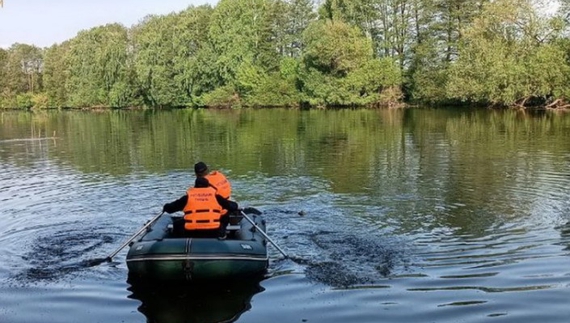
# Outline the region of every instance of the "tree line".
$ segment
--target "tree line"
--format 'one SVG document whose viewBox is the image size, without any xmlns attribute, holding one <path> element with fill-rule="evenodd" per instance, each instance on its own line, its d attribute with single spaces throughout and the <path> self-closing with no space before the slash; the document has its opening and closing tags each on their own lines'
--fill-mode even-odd
<svg viewBox="0 0 570 323">
<path fill-rule="evenodd" d="M 183 11 L 166 15 L 151 15 L 129 28 L 119 24 L 111 24 L 81 31 L 73 38 L 47 48 L 17 43 L 6 49 L 0 49 L 0 108 L 121 107 L 175 107 L 304 106 L 318 107 L 337 106 L 399 106 L 403 103 L 440 104 L 467 104 L 522 107 L 541 106 L 564 108 L 570 100 L 570 76 L 569 5 L 563 1 L 556 13 L 546 14 L 543 6 L 536 0 L 327 0 L 315 2 L 311 0 L 220 0 L 217 5 L 191 6 Z"/>
</svg>

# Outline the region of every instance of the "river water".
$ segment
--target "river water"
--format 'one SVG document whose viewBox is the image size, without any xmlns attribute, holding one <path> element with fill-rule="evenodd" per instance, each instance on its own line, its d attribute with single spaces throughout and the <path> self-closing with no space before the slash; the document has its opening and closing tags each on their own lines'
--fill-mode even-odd
<svg viewBox="0 0 570 323">
<path fill-rule="evenodd" d="M 62 322 L 315 322 L 399 322 L 568 322 L 570 313 L 570 114 L 452 109 L 360 110 L 321 110 L 248 109 L 240 110 L 110 111 L 102 112 L 59 111 L 37 112 L 0 112 L 0 323 Z M 270 247 L 270 268 L 264 279 L 211 286 L 131 286 L 125 262 L 126 248 L 110 262 L 89 268 L 88 260 L 108 256 L 169 202 L 181 196 L 194 179 L 192 165 L 201 160 L 224 172 L 234 185 L 233 199 L 264 212 L 271 238 L 292 257 L 285 259 L 276 248 Z"/>
</svg>

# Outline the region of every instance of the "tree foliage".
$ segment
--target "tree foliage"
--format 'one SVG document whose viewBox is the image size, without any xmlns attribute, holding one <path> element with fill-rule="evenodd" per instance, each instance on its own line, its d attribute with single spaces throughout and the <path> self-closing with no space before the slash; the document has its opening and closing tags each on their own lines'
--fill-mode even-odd
<svg viewBox="0 0 570 323">
<path fill-rule="evenodd" d="M 68 70 L 67 61 L 70 49 L 70 42 L 66 41 L 61 44 L 54 44 L 45 51 L 43 75 L 45 86 L 45 90 L 48 101 L 48 106 L 55 107 L 64 107 L 68 106 L 68 93 L 66 89 L 66 85 L 68 82 L 69 71 Z"/>
<path fill-rule="evenodd" d="M 211 22 L 208 36 L 212 43 L 214 55 L 216 59 L 215 65 L 221 84 L 238 87 L 238 71 L 249 66 L 256 66 L 264 71 L 275 71 L 278 65 L 278 54 L 274 40 L 274 32 L 272 22 L 274 6 L 274 1 L 268 0 L 221 0 L 215 8 Z"/>
<path fill-rule="evenodd" d="M 509 0 L 485 5 L 481 17 L 477 18 L 471 27 L 465 29 L 465 37 L 459 52 L 459 59 L 449 68 L 450 77 L 447 88 L 447 96 L 464 100 L 501 105 L 524 105 L 531 99 L 544 103 L 566 95 L 569 79 L 570 67 L 567 62 L 567 53 L 550 41 L 544 42 L 559 33 L 553 26 L 549 20 L 538 16 L 527 0 Z"/>
<path fill-rule="evenodd" d="M 321 20 L 311 24 L 304 33 L 304 41 L 307 47 L 302 58 L 300 77 L 303 92 L 308 103 L 314 105 L 346 105 L 381 104 L 389 102 L 379 102 L 380 95 L 384 89 L 399 86 L 401 82 L 400 72 L 392 58 L 374 59 L 372 44 L 370 40 L 361 34 L 357 27 L 353 27 L 341 20 Z"/>
<path fill-rule="evenodd" d="M 65 85 L 69 106 L 80 107 L 87 107 L 102 106 L 113 107 L 128 106 L 132 100 L 132 83 L 130 77 L 130 67 L 128 53 L 128 31 L 124 26 L 117 24 L 111 24 L 80 32 L 69 44 L 69 52 L 65 59 L 67 81 Z"/>
<path fill-rule="evenodd" d="M 222 0 L 216 5 L 191 6 L 181 12 L 146 17 L 129 29 L 117 23 L 81 31 L 71 39 L 44 49 L 24 44 L 15 44 L 7 49 L 0 49 L 0 108 L 79 107 L 104 107 L 255 106 L 344 105 L 394 106 L 405 99 L 435 104 L 460 102 L 514 106 L 543 105 L 564 106 L 570 93 L 569 66 L 569 0 L 563 0 L 558 14 L 546 16 L 536 0 Z"/>
<path fill-rule="evenodd" d="M 3 98 L 2 105 L 6 107 L 18 107 L 27 108 L 32 106 L 31 101 L 26 99 L 34 94 L 43 90 L 42 70 L 43 60 L 43 50 L 37 47 L 25 44 L 16 43 L 10 47 L 7 51 L 3 50 L 0 53 L 1 74 L 2 78 L 0 85 L 2 85 L 0 92 Z"/>
</svg>

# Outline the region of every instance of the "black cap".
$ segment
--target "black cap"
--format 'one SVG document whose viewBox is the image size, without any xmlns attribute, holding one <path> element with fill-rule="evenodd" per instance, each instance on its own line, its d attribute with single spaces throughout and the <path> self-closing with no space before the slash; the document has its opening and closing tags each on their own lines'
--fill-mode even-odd
<svg viewBox="0 0 570 323">
<path fill-rule="evenodd" d="M 209 182 L 207 178 L 203 177 L 197 177 L 195 181 L 195 186 L 196 188 L 200 188 L 209 187 Z"/>
<path fill-rule="evenodd" d="M 198 174 L 202 173 L 206 171 L 207 171 L 208 167 L 207 166 L 204 162 L 199 162 L 194 165 L 194 167 L 195 173 Z"/>
</svg>

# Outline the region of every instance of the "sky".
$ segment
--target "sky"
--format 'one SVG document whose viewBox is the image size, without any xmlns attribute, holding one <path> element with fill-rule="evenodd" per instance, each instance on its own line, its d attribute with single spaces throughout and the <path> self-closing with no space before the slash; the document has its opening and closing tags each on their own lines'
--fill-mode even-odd
<svg viewBox="0 0 570 323">
<path fill-rule="evenodd" d="M 110 23 L 120 23 L 128 27 L 136 23 L 149 14 L 166 14 L 183 10 L 192 5 L 196 6 L 206 4 L 216 5 L 217 0 L 3 0 L 4 8 L 0 8 L 0 48 L 7 48 L 16 42 L 45 47 L 73 38 L 79 31 Z"/>
</svg>

